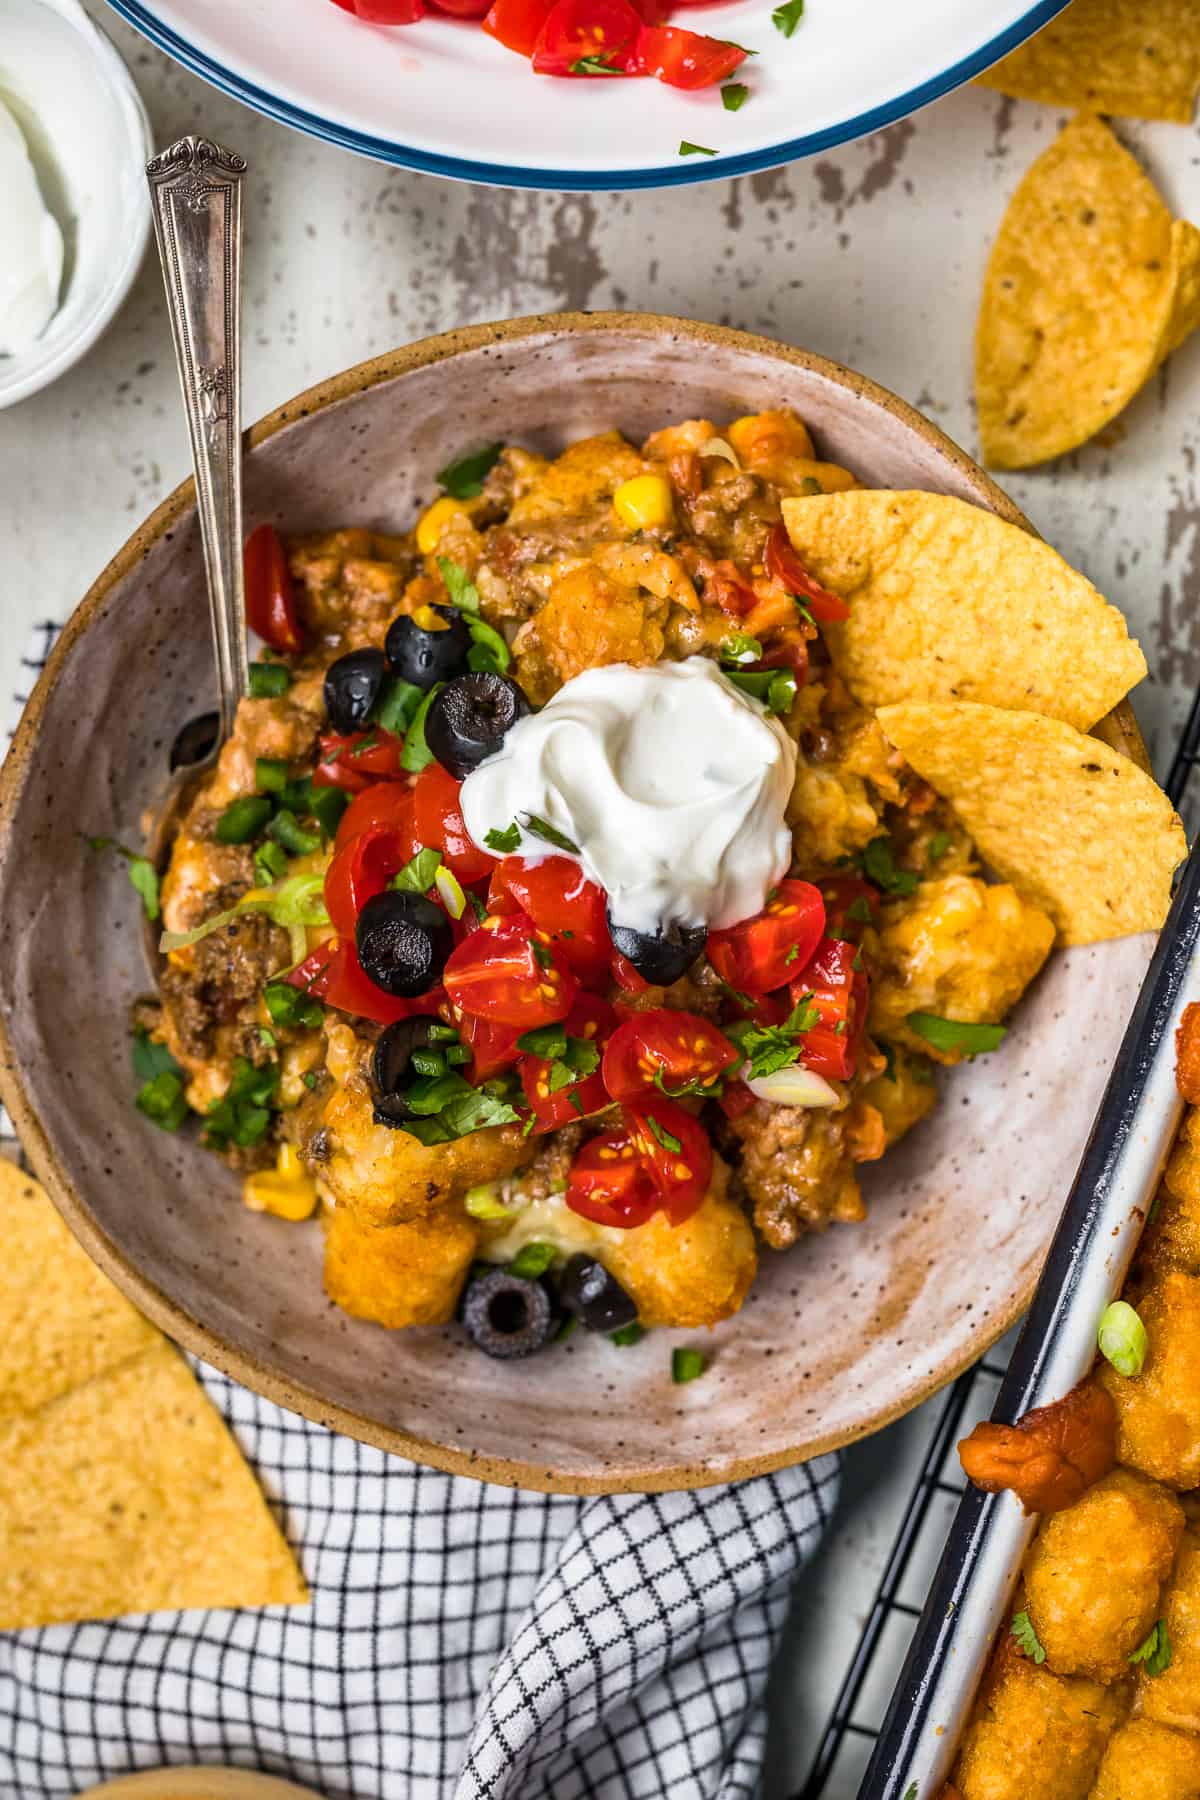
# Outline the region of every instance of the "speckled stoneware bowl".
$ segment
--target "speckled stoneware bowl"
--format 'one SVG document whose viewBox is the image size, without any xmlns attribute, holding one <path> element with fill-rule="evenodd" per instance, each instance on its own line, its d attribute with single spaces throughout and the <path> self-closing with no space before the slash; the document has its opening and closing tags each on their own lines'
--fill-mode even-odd
<svg viewBox="0 0 1200 1800">
<path fill-rule="evenodd" d="M 136 840 L 139 818 L 164 792 L 167 749 L 180 723 L 213 701 L 200 546 L 189 483 L 172 494 L 123 549 L 76 610 L 35 693 L 0 781 L 0 1089 L 36 1168 L 84 1246 L 154 1321 L 194 1352 L 287 1406 L 390 1450 L 493 1481 L 574 1492 L 674 1488 L 751 1475 L 844 1443 L 902 1414 L 977 1357 L 1019 1313 L 1030 1291 L 1148 957 L 1145 938 L 1059 953 L 1021 1007 L 1002 1050 L 953 1073 L 940 1111 L 865 1178 L 871 1218 L 764 1257 L 758 1282 L 739 1316 L 701 1340 L 713 1359 L 703 1380 L 676 1388 L 668 1375 L 674 1333 L 654 1332 L 627 1350 L 581 1335 L 527 1362 L 499 1366 L 472 1350 L 454 1327 L 393 1334 L 340 1313 L 322 1295 L 320 1227 L 290 1225 L 243 1209 L 233 1177 L 189 1137 L 164 1135 L 135 1111 L 126 1031 L 130 1000 L 150 985 L 137 904 L 117 860 L 88 852 L 82 832 Z M 868 483 L 954 493 L 1017 520 L 1011 502 L 933 426 L 868 380 L 808 354 L 720 328 L 640 315 L 566 315 L 464 329 L 381 357 L 304 394 L 251 431 L 246 471 L 247 529 L 266 519 L 292 532 L 346 523 L 404 528 L 434 491 L 434 472 L 465 446 L 504 437 L 553 453 L 578 435 L 616 424 L 636 439 L 667 421 L 789 404 L 811 424 L 821 454 L 850 466 Z M 1126 707 L 1105 726 L 1129 754 L 1143 754 Z"/>
</svg>

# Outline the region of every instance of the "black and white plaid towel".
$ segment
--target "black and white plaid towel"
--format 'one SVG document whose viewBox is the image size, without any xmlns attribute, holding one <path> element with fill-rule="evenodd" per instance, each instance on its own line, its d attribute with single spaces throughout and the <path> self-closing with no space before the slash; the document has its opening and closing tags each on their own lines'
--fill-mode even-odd
<svg viewBox="0 0 1200 1800">
<path fill-rule="evenodd" d="M 119 1773 L 171 1763 L 231 1763 L 274 1772 L 344 1800 L 748 1800 L 760 1786 L 765 1736 L 764 1687 L 795 1575 L 817 1546 L 837 1493 L 836 1457 L 734 1486 L 661 1496 L 566 1497 L 514 1492 L 417 1467 L 302 1420 L 195 1361 L 197 1375 L 232 1429 L 278 1513 L 313 1590 L 308 1608 L 185 1612 L 0 1635 L 0 1797 L 4 1800 L 57 1800 Z M 55 628 L 43 626 L 25 663 L 32 676 L 48 652 Z"/>
</svg>

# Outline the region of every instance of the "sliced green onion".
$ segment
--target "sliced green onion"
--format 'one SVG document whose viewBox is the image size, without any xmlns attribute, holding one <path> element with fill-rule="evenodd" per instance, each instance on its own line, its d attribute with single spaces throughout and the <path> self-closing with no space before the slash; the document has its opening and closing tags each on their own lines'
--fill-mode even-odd
<svg viewBox="0 0 1200 1800">
<path fill-rule="evenodd" d="M 443 1053 L 448 1067 L 460 1067 L 469 1064 L 472 1059 L 472 1053 L 468 1046 L 460 1043 L 455 1043 L 447 1046 Z"/>
<path fill-rule="evenodd" d="M 316 820 L 325 839 L 333 837 L 349 802 L 349 795 L 338 787 L 313 787 L 307 808 Z"/>
<path fill-rule="evenodd" d="M 216 821 L 215 836 L 221 842 L 229 844 L 246 843 L 259 834 L 271 816 L 272 802 L 264 796 L 241 796 L 227 805 Z"/>
<path fill-rule="evenodd" d="M 497 1182 L 487 1182 L 474 1185 L 468 1189 L 464 1197 L 464 1204 L 468 1215 L 477 1219 L 494 1221 L 505 1220 L 512 1216 L 509 1208 L 503 1203 L 501 1183 Z"/>
<path fill-rule="evenodd" d="M 645 1329 L 639 1322 L 635 1320 L 611 1333 L 609 1339 L 612 1344 L 618 1347 L 625 1347 L 634 1345 L 640 1341 L 645 1334 Z"/>
<path fill-rule="evenodd" d="M 256 790 L 262 794 L 281 794 L 288 784 L 288 765 L 286 760 L 260 757 L 255 760 L 255 780 Z"/>
<path fill-rule="evenodd" d="M 1145 1326 L 1136 1310 L 1125 1301 L 1119 1300 L 1110 1304 L 1102 1315 L 1098 1330 L 1098 1345 L 1100 1352 L 1116 1371 L 1124 1377 L 1136 1377 L 1143 1371 L 1148 1345 L 1148 1338 Z"/>
<path fill-rule="evenodd" d="M 673 1383 L 683 1384 L 696 1379 L 704 1373 L 707 1366 L 707 1360 L 703 1353 L 697 1350 L 688 1348 L 676 1348 L 672 1354 L 671 1372 Z"/>
<path fill-rule="evenodd" d="M 453 872 L 443 864 L 436 869 L 434 884 L 450 917 L 456 921 L 463 916 L 467 903 L 465 891 Z"/>
<path fill-rule="evenodd" d="M 291 674 L 284 664 L 264 662 L 252 662 L 249 666 L 249 693 L 251 698 L 278 697 L 287 692 L 291 684 Z"/>
<path fill-rule="evenodd" d="M 162 1071 L 144 1085 L 137 1094 L 135 1103 L 147 1118 L 164 1130 L 174 1131 L 182 1124 L 189 1110 L 184 1094 L 184 1084 L 179 1074 L 167 1069 Z"/>
<path fill-rule="evenodd" d="M 793 672 L 786 670 L 776 672 L 768 685 L 766 700 L 769 710 L 776 714 L 784 714 L 790 710 L 795 701 L 797 689 L 796 677 Z"/>
<path fill-rule="evenodd" d="M 427 1077 L 439 1077 L 447 1074 L 447 1063 L 443 1053 L 431 1047 L 413 1048 L 410 1057 L 411 1066 L 419 1075 Z"/>
<path fill-rule="evenodd" d="M 265 886 L 271 885 L 285 876 L 288 868 L 288 857 L 279 844 L 269 840 L 256 847 L 254 855 L 255 873 L 260 883 Z"/>
<path fill-rule="evenodd" d="M 264 1004 L 273 1023 L 285 1027 L 318 1027 L 323 1023 L 324 1013 L 322 1007 L 306 993 L 284 982 L 270 982 L 263 990 Z"/>
<path fill-rule="evenodd" d="M 720 647 L 721 660 L 735 665 L 755 662 L 761 659 L 763 652 L 763 646 L 757 638 L 745 632 L 736 632 L 723 641 Z"/>
<path fill-rule="evenodd" d="M 285 808 L 277 812 L 267 827 L 267 835 L 282 846 L 290 855 L 302 855 L 311 853 L 321 848 L 321 839 L 319 833 L 313 833 L 302 827 L 293 812 Z"/>
<path fill-rule="evenodd" d="M 531 1241 L 522 1247 L 509 1265 L 509 1273 L 521 1279 L 536 1279 L 546 1272 L 555 1260 L 556 1252 L 554 1245 L 541 1241 Z"/>
<path fill-rule="evenodd" d="M 324 900 L 324 874 L 318 871 L 292 876 L 270 891 L 268 909 L 274 922 L 283 926 L 301 925 L 317 927 L 330 923 Z"/>
<path fill-rule="evenodd" d="M 946 1019 L 930 1013 L 915 1011 L 907 1014 L 907 1024 L 912 1031 L 935 1048 L 944 1052 L 961 1051 L 969 1057 L 990 1052 L 998 1048 L 1007 1034 L 1007 1028 L 997 1024 L 970 1023 Z"/>
</svg>

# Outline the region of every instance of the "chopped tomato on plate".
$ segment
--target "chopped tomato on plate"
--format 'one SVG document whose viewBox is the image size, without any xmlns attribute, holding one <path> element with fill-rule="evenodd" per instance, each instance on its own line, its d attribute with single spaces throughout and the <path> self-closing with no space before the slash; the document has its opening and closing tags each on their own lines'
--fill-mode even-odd
<svg viewBox="0 0 1200 1800">
<path fill-rule="evenodd" d="M 527 57 L 532 55 L 540 33 L 554 0 L 494 0 L 483 21 L 483 29 L 507 48 Z"/>
<path fill-rule="evenodd" d="M 676 1103 L 664 1098 L 647 1098 L 625 1108 L 625 1120 L 631 1139 L 641 1156 L 663 1208 L 672 1224 L 680 1225 L 699 1207 L 707 1190 L 712 1170 L 712 1150 L 708 1134 L 697 1119 Z"/>
<path fill-rule="evenodd" d="M 455 1011 L 526 1030 L 562 1019 L 569 1013 L 578 992 L 578 982 L 547 933 L 538 931 L 528 919 L 512 919 L 491 930 L 484 928 L 473 932 L 453 950 L 445 966 L 443 980 Z"/>
<path fill-rule="evenodd" d="M 281 653 L 296 654 L 304 648 L 305 637 L 285 549 L 277 532 L 270 525 L 262 524 L 251 533 L 244 546 L 244 579 L 246 619 L 251 629 L 271 647 Z"/>
<path fill-rule="evenodd" d="M 621 1100 L 652 1096 L 657 1088 L 669 1096 L 682 1091 L 698 1092 L 720 1078 L 724 1071 L 742 1059 L 738 1048 L 709 1020 L 681 1010 L 662 1008 L 632 1014 L 621 1023 L 609 1041 L 603 1063 L 604 1084 L 612 1098 Z"/>
<path fill-rule="evenodd" d="M 571 1081 L 565 1079 L 566 1065 L 560 1066 L 552 1059 L 526 1053 L 521 1060 L 521 1078 L 525 1096 L 534 1115 L 538 1132 L 552 1130 L 602 1109 L 612 1103 L 598 1063 L 594 1071 Z M 584 993 L 579 996 L 563 1024 L 567 1037 L 593 1044 L 599 1053 L 617 1024 L 617 1016 L 609 1004 L 598 996 Z"/>
<path fill-rule="evenodd" d="M 399 762 L 404 740 L 380 727 L 373 727 L 369 730 L 350 734 L 327 733 L 318 738 L 319 761 L 312 778 L 314 786 L 338 787 L 350 793 L 361 793 L 376 779 L 395 781 L 403 772 Z"/>
<path fill-rule="evenodd" d="M 597 1224 L 627 1229 L 645 1223 L 659 1208 L 659 1195 L 630 1132 L 623 1129 L 590 1138 L 580 1149 L 571 1166 L 565 1198 L 566 1207 Z"/>
<path fill-rule="evenodd" d="M 641 31 L 637 45 L 637 63 L 640 70 L 678 88 L 692 90 L 726 80 L 746 58 L 746 51 L 736 45 L 681 28 L 669 26 L 645 26 Z"/>
<path fill-rule="evenodd" d="M 612 953 L 603 891 L 584 876 L 578 864 L 568 857 L 553 856 L 531 863 L 519 857 L 508 857 L 494 865 L 488 893 L 488 909 L 499 914 L 522 910 L 539 928 L 553 937 L 568 963 L 585 983 L 603 981 Z"/>
<path fill-rule="evenodd" d="M 628 0 L 556 0 L 545 19 L 533 50 L 532 65 L 536 73 L 551 75 L 608 75 L 638 72 L 635 59 L 643 21 Z"/>
<path fill-rule="evenodd" d="M 822 586 L 809 574 L 792 546 L 784 525 L 780 522 L 773 527 L 768 537 L 765 550 L 765 568 L 769 577 L 806 604 L 814 620 L 820 622 L 840 621 L 849 618 L 849 607 L 845 601 Z"/>
<path fill-rule="evenodd" d="M 807 881 L 789 879 L 779 882 L 760 913 L 729 928 L 708 932 L 707 957 L 714 971 L 733 988 L 767 994 L 786 983 L 813 956 L 825 926 L 825 907 L 819 890 Z"/>
<path fill-rule="evenodd" d="M 792 981 L 790 990 L 793 1004 L 807 1003 L 815 1006 L 820 1016 L 819 1022 L 804 1033 L 799 1061 L 806 1067 L 830 1079 L 849 1080 L 856 1071 L 866 1020 L 868 984 L 866 973 L 854 966 L 862 961 L 855 943 L 825 936 L 811 960 Z"/>
<path fill-rule="evenodd" d="M 290 985 L 303 990 L 329 1006 L 386 1025 L 411 1017 L 435 1015 L 446 998 L 440 986 L 409 1000 L 387 994 L 370 979 L 360 965 L 353 940 L 349 938 L 332 938 L 322 944 L 303 962 L 282 978 Z"/>
</svg>

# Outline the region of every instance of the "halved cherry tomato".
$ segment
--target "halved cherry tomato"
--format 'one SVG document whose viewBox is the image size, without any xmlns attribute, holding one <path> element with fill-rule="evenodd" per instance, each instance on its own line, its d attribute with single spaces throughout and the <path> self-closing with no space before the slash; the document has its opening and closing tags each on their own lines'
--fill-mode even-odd
<svg viewBox="0 0 1200 1800">
<path fill-rule="evenodd" d="M 336 850 L 370 827 L 389 825 L 413 845 L 410 855 L 415 853 L 416 847 L 412 785 L 406 781 L 391 782 L 382 781 L 373 783 L 352 800 L 339 821 L 335 837 Z"/>
<path fill-rule="evenodd" d="M 508 48 L 524 56 L 532 55 L 542 27 L 553 4 L 553 0 L 494 0 L 483 21 L 483 29 Z"/>
<path fill-rule="evenodd" d="M 644 1223 L 659 1209 L 659 1195 L 630 1133 L 624 1129 L 590 1138 L 576 1154 L 569 1173 L 565 1201 L 568 1208 L 596 1224 L 629 1229 Z"/>
<path fill-rule="evenodd" d="M 423 0 L 334 0 L 334 3 L 365 21 L 388 25 L 414 23 L 424 16 Z"/>
<path fill-rule="evenodd" d="M 804 1001 L 816 1006 L 821 1020 L 804 1034 L 799 1062 L 825 1077 L 847 1080 L 855 1073 L 866 1023 L 868 984 L 866 973 L 853 965 L 861 959 L 856 945 L 843 939 L 824 937 L 811 961 L 794 979 L 789 987 L 794 1006 Z"/>
<path fill-rule="evenodd" d="M 555 1073 L 553 1061 L 526 1053 L 522 1058 L 520 1069 L 523 1090 L 537 1122 L 535 1130 L 542 1133 L 601 1110 L 611 1103 L 599 1065 L 594 1072 L 564 1086 L 552 1088 Z M 617 1016 L 611 1006 L 597 995 L 581 993 L 563 1023 L 567 1036 L 593 1042 L 601 1052 L 617 1024 Z"/>
<path fill-rule="evenodd" d="M 682 1010 L 658 1008 L 630 1015 L 618 1026 L 605 1051 L 602 1073 L 607 1091 L 616 1100 L 652 1096 L 661 1077 L 661 1091 L 668 1093 L 689 1088 L 691 1084 L 708 1087 L 741 1058 L 741 1052 L 709 1020 Z"/>
<path fill-rule="evenodd" d="M 352 938 L 359 912 L 369 899 L 385 891 L 393 876 L 409 862 L 416 851 L 410 822 L 396 826 L 382 823 L 367 827 L 335 851 L 325 875 L 324 898 L 331 922 L 340 935 Z"/>
<path fill-rule="evenodd" d="M 473 1085 L 478 1085 L 504 1069 L 517 1063 L 522 1055 L 517 1043 L 522 1027 L 503 1025 L 467 1014 L 463 1014 L 455 1020 L 462 1040 L 472 1052 L 472 1061 L 466 1073 Z"/>
<path fill-rule="evenodd" d="M 825 910 L 820 891 L 810 883 L 798 880 L 782 880 L 760 913 L 729 928 L 708 932 L 707 957 L 714 971 L 733 988 L 765 994 L 786 983 L 812 956 L 824 930 Z"/>
<path fill-rule="evenodd" d="M 765 569 L 769 578 L 806 603 L 814 620 L 818 622 L 840 621 L 849 617 L 850 608 L 845 601 L 822 586 L 809 574 L 791 544 L 785 526 L 780 522 L 773 527 L 767 539 L 764 556 Z"/>
<path fill-rule="evenodd" d="M 276 651 L 294 654 L 303 649 L 305 638 L 285 549 L 273 526 L 262 524 L 251 533 L 244 546 L 244 579 L 246 619 L 251 629 Z"/>
<path fill-rule="evenodd" d="M 654 76 L 669 85 L 686 90 L 698 89 L 727 79 L 745 59 L 747 52 L 736 45 L 681 28 L 668 26 L 644 26 L 637 41 L 636 60 L 639 70 Z"/>
<path fill-rule="evenodd" d="M 635 63 L 638 37 L 643 25 L 640 16 L 628 0 L 555 0 L 542 26 L 532 53 L 532 68 L 540 74 L 553 75 L 586 74 L 590 71 L 577 69 L 577 65 L 588 58 L 600 61 L 609 72 L 628 73 Z"/>
<path fill-rule="evenodd" d="M 704 590 L 704 602 L 718 607 L 734 618 L 745 617 L 757 603 L 757 595 L 733 562 L 727 558 L 717 562 L 705 581 Z"/>
<path fill-rule="evenodd" d="M 360 965 L 353 940 L 348 938 L 331 938 L 321 945 L 302 963 L 282 978 L 288 984 L 306 991 L 329 1006 L 386 1025 L 409 1017 L 435 1015 L 445 1003 L 445 993 L 441 987 L 432 988 L 428 993 L 409 999 L 389 995 L 372 982 Z"/>
<path fill-rule="evenodd" d="M 629 996 L 639 996 L 649 992 L 651 985 L 625 956 L 615 952 L 610 959 L 609 968 L 613 981 Z"/>
<path fill-rule="evenodd" d="M 612 951 L 603 891 L 584 876 L 578 864 L 566 857 L 552 856 L 533 864 L 519 857 L 509 857 L 494 865 L 488 895 L 488 907 L 495 912 L 508 912 L 518 907 L 555 939 L 567 961 L 585 983 L 594 984 L 604 981 Z"/>
<path fill-rule="evenodd" d="M 314 786 L 339 787 L 350 793 L 362 792 L 373 779 L 396 781 L 403 772 L 399 762 L 404 740 L 378 726 L 369 730 L 350 734 L 327 733 L 318 738 L 319 761 L 312 778 Z"/>
<path fill-rule="evenodd" d="M 859 875 L 845 874 L 817 878 L 816 884 L 826 905 L 826 931 L 830 936 L 858 940 L 865 925 L 873 922 L 877 914 L 880 897 L 878 890 Z"/>
<path fill-rule="evenodd" d="M 671 1224 L 680 1225 L 699 1207 L 707 1191 L 712 1169 L 712 1149 L 707 1133 L 698 1120 L 675 1102 L 655 1097 L 624 1108 L 624 1119 L 631 1140 L 640 1154 Z"/>
<path fill-rule="evenodd" d="M 439 764 L 432 761 L 421 773 L 414 787 L 414 816 L 417 838 L 421 844 L 440 850 L 446 863 L 461 882 L 473 882 L 485 878 L 494 867 L 494 857 L 474 844 L 467 831 L 459 802 L 460 782 Z"/>
<path fill-rule="evenodd" d="M 473 932 L 451 952 L 444 971 L 444 982 L 455 1011 L 525 1030 L 566 1018 L 578 992 L 578 982 L 552 940 L 526 919 L 512 919 Z"/>
</svg>

